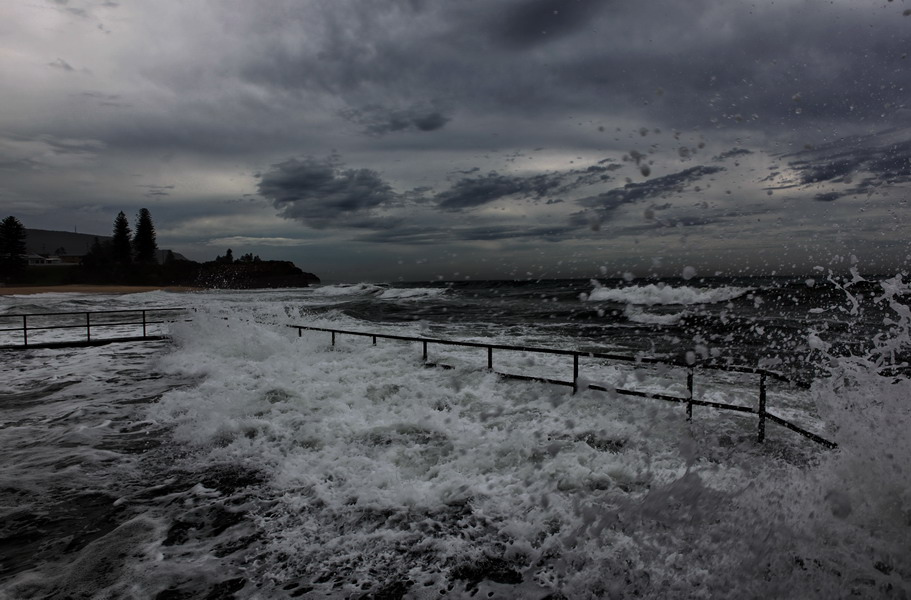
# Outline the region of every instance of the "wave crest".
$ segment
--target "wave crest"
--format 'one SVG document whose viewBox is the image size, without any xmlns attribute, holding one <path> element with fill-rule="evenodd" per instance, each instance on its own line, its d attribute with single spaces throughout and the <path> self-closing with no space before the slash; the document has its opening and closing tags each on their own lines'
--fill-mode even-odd
<svg viewBox="0 0 911 600">
<path fill-rule="evenodd" d="M 619 288 L 610 288 L 602 287 L 594 281 L 596 286 L 588 296 L 588 300 L 597 302 L 610 301 L 629 304 L 653 306 L 654 305 L 680 305 L 707 304 L 727 301 L 744 295 L 750 292 L 750 288 L 729 287 L 709 288 L 697 288 L 686 286 L 676 287 L 652 284 Z"/>
</svg>

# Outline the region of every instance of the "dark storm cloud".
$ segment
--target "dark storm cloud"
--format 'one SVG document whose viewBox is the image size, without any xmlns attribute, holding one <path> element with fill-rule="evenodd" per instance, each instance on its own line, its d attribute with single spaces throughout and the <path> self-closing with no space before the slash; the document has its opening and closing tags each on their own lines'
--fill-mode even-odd
<svg viewBox="0 0 911 600">
<path fill-rule="evenodd" d="M 541 226 L 533 227 L 511 226 L 489 226 L 485 227 L 464 228 L 455 230 L 453 234 L 456 239 L 467 241 L 496 241 L 508 239 L 533 238 L 552 242 L 564 240 L 577 235 L 577 228 L 570 226 Z"/>
<path fill-rule="evenodd" d="M 730 158 L 749 155 L 754 154 L 751 150 L 740 148 L 735 147 L 730 150 L 723 152 L 716 156 L 711 159 L 715 162 L 721 162 Z"/>
<path fill-rule="evenodd" d="M 493 242 L 514 239 L 539 239 L 544 241 L 555 242 L 571 239 L 578 234 L 578 228 L 574 226 L 542 226 L 526 227 L 515 225 L 493 225 L 495 226 L 459 227 L 449 227 L 445 228 L 408 226 L 392 227 L 374 231 L 357 237 L 358 241 L 384 244 L 388 243 L 410 245 L 439 245 L 457 242 Z"/>
<path fill-rule="evenodd" d="M 814 200 L 824 202 L 830 202 L 838 199 L 842 194 L 835 192 L 829 192 L 827 193 L 822 193 L 814 195 Z"/>
<path fill-rule="evenodd" d="M 588 186 L 602 184 L 613 179 L 608 173 L 613 167 L 598 164 L 579 169 L 571 169 L 531 175 L 508 175 L 492 172 L 484 176 L 466 177 L 457 180 L 449 189 L 437 194 L 434 199 L 440 209 L 446 211 L 459 211 L 485 205 L 498 200 L 510 197 L 527 198 L 538 200 L 546 199 L 547 205 L 563 202 L 562 198 L 552 198 L 552 194 L 567 194 L 576 189 Z M 454 172 L 462 174 L 471 174 L 477 172 L 478 168 Z"/>
<path fill-rule="evenodd" d="M 570 214 L 570 224 L 576 227 L 587 227 L 596 231 L 607 221 L 611 220 L 615 211 L 623 206 L 644 200 L 662 198 L 683 192 L 686 185 L 707 176 L 723 171 L 722 167 L 696 166 L 679 172 L 656 178 L 640 183 L 630 183 L 621 188 L 615 188 L 599 194 L 580 199 L 576 202 L 590 210 Z"/>
<path fill-rule="evenodd" d="M 621 167 L 618 165 L 611 165 L 607 166 L 599 165 L 592 165 L 585 169 L 569 171 L 566 176 L 576 176 L 573 181 L 566 185 L 560 190 L 565 192 L 578 187 L 603 183 L 611 180 L 612 178 L 608 173 Z"/>
<path fill-rule="evenodd" d="M 573 33 L 589 24 L 591 16 L 606 3 L 596 0 L 520 0 L 511 4 L 499 19 L 494 20 L 490 33 L 494 42 L 510 47 L 522 48 L 548 42 Z"/>
<path fill-rule="evenodd" d="M 453 238 L 451 231 L 433 227 L 422 227 L 411 225 L 407 225 L 389 229 L 381 229 L 358 235 L 355 239 L 361 242 L 380 244 L 398 244 L 419 246 L 424 245 L 436 245 L 451 242 Z"/>
<path fill-rule="evenodd" d="M 722 167 L 704 166 L 697 166 L 688 169 L 639 183 L 629 183 L 621 188 L 616 188 L 600 194 L 581 199 L 577 202 L 584 206 L 612 210 L 622 205 L 648 199 L 665 197 L 669 195 L 683 192 L 686 185 L 707 176 L 723 171 Z"/>
<path fill-rule="evenodd" d="M 450 119 L 440 109 L 415 106 L 405 109 L 397 110 L 376 105 L 372 105 L 357 109 L 347 109 L 341 112 L 343 117 L 363 127 L 365 132 L 369 135 L 381 135 L 412 130 L 427 132 L 433 131 L 443 128 Z"/>
<path fill-rule="evenodd" d="M 0 136 L 0 169 L 20 170 L 24 172 L 45 171 L 51 169 L 54 163 L 60 160 L 71 163 L 92 160 L 105 150 L 106 143 L 93 139 L 79 139 L 59 138 L 51 135 L 41 134 L 30 136 L 8 134 Z M 4 153 L 4 147 L 8 144 L 15 145 L 23 145 L 32 149 L 24 154 L 15 152 L 8 154 Z"/>
<path fill-rule="evenodd" d="M 464 209 L 478 207 L 509 196 L 532 197 L 540 198 L 559 186 L 561 176 L 544 174 L 527 177 L 504 175 L 492 171 L 488 175 L 472 178 L 463 178 L 452 185 L 450 189 L 436 195 L 437 206 L 443 211 L 459 211 Z"/>
<path fill-rule="evenodd" d="M 589 239 L 581 226 L 685 227 L 729 220 L 732 231 L 747 219 L 755 232 L 772 231 L 773 225 L 740 216 L 654 208 L 651 220 L 639 214 L 656 199 L 684 191 L 722 165 L 730 169 L 717 179 L 738 192 L 727 204 L 748 205 L 750 193 L 766 197 L 747 170 L 781 149 L 815 145 L 815 150 L 779 158 L 780 173 L 764 184 L 805 199 L 806 220 L 850 206 L 835 199 L 911 181 L 909 135 L 855 143 L 850 135 L 908 123 L 908 26 L 898 2 L 719 2 L 715 0 L 497 0 L 466 2 L 323 0 L 307 3 L 283 0 L 262 4 L 228 0 L 194 8 L 178 0 L 162 0 L 163 9 L 130 2 L 116 8 L 118 36 L 102 36 L 83 16 L 95 19 L 117 3 L 96 0 L 11 3 L 30 27 L 10 28 L 13 51 L 0 57 L 0 66 L 22 87 L 5 103 L 0 131 L 27 136 L 29 140 L 0 139 L 0 166 L 36 176 L 6 178 L 20 198 L 80 197 L 137 194 L 136 182 L 175 182 L 188 203 L 205 196 L 207 210 L 256 187 L 280 215 L 316 228 L 336 228 L 331 237 L 380 243 L 453 244 L 509 239 Z M 624 186 L 612 177 L 634 168 L 618 158 L 636 144 L 643 153 L 636 166 L 644 177 L 698 163 L 712 164 Z M 528 175 L 527 170 L 581 156 L 613 157 L 590 168 Z M 336 159 L 283 159 L 293 155 L 323 156 L 331 147 L 358 158 L 358 168 L 345 167 Z M 475 222 L 473 212 L 496 202 L 511 208 L 504 220 Z M 546 215 L 560 227 L 522 226 Z M 49 202 L 47 220 L 65 221 L 57 207 Z M 259 165 L 271 165 L 257 181 L 246 175 Z M 48 12 L 68 35 L 42 21 Z M 76 147 L 86 139 L 102 140 L 100 147 Z M 733 162 L 754 154 L 739 172 Z M 148 191 L 150 195 L 170 193 L 164 185 Z M 46 193 L 40 187 L 53 180 L 55 189 Z M 215 217 L 207 227 L 225 227 Z"/>
<path fill-rule="evenodd" d="M 144 195 L 147 197 L 165 197 L 171 195 L 171 191 L 175 189 L 176 185 L 166 185 L 146 184 L 138 186 L 139 187 L 145 189 Z"/>
<path fill-rule="evenodd" d="M 874 122 L 894 114 L 905 101 L 905 21 L 894 19 L 894 11 L 841 3 L 818 9 L 804 3 L 720 3 L 714 0 L 679 2 L 609 2 L 602 0 L 510 0 L 466 5 L 459 3 L 418 4 L 390 1 L 366 4 L 338 2 L 318 15 L 289 13 L 287 20 L 307 33 L 307 43 L 287 44 L 282 38 L 257 35 L 255 49 L 237 67 L 239 78 L 269 90 L 315 90 L 339 97 L 355 114 L 371 104 L 393 108 L 444 97 L 461 114 L 560 116 L 570 109 L 590 114 L 635 114 L 650 125 L 682 129 L 697 127 L 736 127 L 797 136 L 818 131 L 814 126 L 839 120 Z M 361 115 L 376 134 L 415 128 L 439 130 L 449 113 L 433 110 L 422 117 L 392 112 Z M 262 29 L 276 26 L 264 15 Z M 836 35 L 839 29 L 850 29 L 852 35 Z"/>
<path fill-rule="evenodd" d="M 881 185 L 893 185 L 911 182 L 911 129 L 894 129 L 863 136 L 853 136 L 814 148 L 782 156 L 798 174 L 800 185 L 827 184 L 843 184 L 849 187 L 818 194 L 816 200 L 831 201 L 846 195 L 864 194 Z"/>
<path fill-rule="evenodd" d="M 297 220 L 315 228 L 323 228 L 331 226 L 360 226 L 374 209 L 394 204 L 398 200 L 398 196 L 376 171 L 368 169 L 345 169 L 335 155 L 323 160 L 311 158 L 299 159 L 290 159 L 274 165 L 259 178 L 258 189 L 260 194 L 271 201 L 282 217 Z"/>
<path fill-rule="evenodd" d="M 856 4 L 839 4 L 822 11 L 805 4 L 784 3 L 753 5 L 696 0 L 691 2 L 619 3 L 592 25 L 604 42 L 588 49 L 579 44 L 577 54 L 553 57 L 554 90 L 573 89 L 575 97 L 592 103 L 598 90 L 613 108 L 638 105 L 652 121 L 678 128 L 699 126 L 759 128 L 800 135 L 818 122 L 836 119 L 881 121 L 903 106 L 905 28 L 890 11 Z M 851 29 L 852 35 L 833 36 L 833 28 Z"/>
</svg>

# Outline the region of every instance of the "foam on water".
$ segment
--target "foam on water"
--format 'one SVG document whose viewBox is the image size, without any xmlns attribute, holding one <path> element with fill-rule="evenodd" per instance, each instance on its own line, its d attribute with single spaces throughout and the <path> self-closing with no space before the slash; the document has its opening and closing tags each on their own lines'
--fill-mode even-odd
<svg viewBox="0 0 911 600">
<path fill-rule="evenodd" d="M 637 305 L 682 305 L 705 304 L 724 302 L 746 295 L 752 290 L 748 288 L 730 287 L 708 288 L 698 288 L 687 286 L 675 287 L 663 284 L 652 284 L 614 288 L 604 287 L 594 281 L 595 286 L 588 296 L 588 301 L 599 302 L 609 301 Z"/>
<path fill-rule="evenodd" d="M 658 314 L 646 312 L 640 307 L 633 304 L 628 304 L 624 310 L 624 316 L 632 322 L 636 323 L 660 325 L 674 325 L 680 322 L 680 319 L 687 313 L 683 312 L 668 314 Z"/>
<path fill-rule="evenodd" d="M 381 294 L 386 288 L 378 285 L 366 283 L 361 283 L 357 284 L 349 284 L 327 285 L 317 287 L 312 290 L 311 294 L 318 297 L 337 297 Z"/>
<path fill-rule="evenodd" d="M 505 381 L 479 368 L 486 362 L 475 350 L 433 348 L 433 360 L 455 364 L 454 370 L 424 368 L 419 345 L 342 336 L 332 348 L 326 333 L 289 330 L 287 322 L 376 330 L 340 313 L 311 314 L 307 293 L 188 295 L 196 310 L 192 322 L 173 324 L 174 345 L 129 345 L 130 350 L 31 351 L 4 365 L 13 375 L 0 391 L 11 425 L 0 431 L 3 452 L 19 447 L 14 461 L 2 464 L 4 517 L 11 535 L 38 530 L 29 520 L 52 514 L 68 501 L 83 512 L 101 506 L 95 522 L 110 523 L 86 534 L 67 521 L 39 563 L 17 563 L 12 575 L 0 575 L 0 591 L 18 599 L 75 596 L 124 598 L 173 597 L 436 597 L 579 598 L 626 597 L 901 597 L 911 591 L 911 464 L 909 380 L 892 370 L 908 348 L 909 313 L 901 301 L 910 290 L 896 278 L 873 300 L 892 305 L 893 316 L 869 355 L 850 357 L 828 355 L 825 343 L 811 349 L 830 371 L 808 391 L 771 387 L 768 408 L 837 440 L 840 449 L 830 452 L 770 423 L 766 445 L 755 444 L 755 418 L 698 407 L 688 424 L 682 406 L 591 391 L 572 395 L 563 387 Z M 585 381 L 680 395 L 685 379 L 673 369 L 605 366 L 590 360 L 582 364 Z M 755 405 L 756 387 L 735 375 L 699 375 L 696 393 L 709 400 Z M 496 354 L 496 366 L 507 372 L 566 377 L 565 361 L 518 352 Z M 419 333 L 423 324 L 383 325 L 388 332 Z M 78 540 L 68 552 L 64 538 Z"/>
<path fill-rule="evenodd" d="M 394 289 L 385 289 L 378 297 L 386 300 L 418 300 L 432 298 L 439 298 L 445 295 L 449 291 L 444 288 L 398 288 Z"/>
</svg>

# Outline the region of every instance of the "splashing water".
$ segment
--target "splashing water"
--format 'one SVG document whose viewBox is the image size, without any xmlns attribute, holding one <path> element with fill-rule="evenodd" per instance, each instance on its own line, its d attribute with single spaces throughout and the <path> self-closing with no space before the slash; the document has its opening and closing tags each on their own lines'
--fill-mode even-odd
<svg viewBox="0 0 911 600">
<path fill-rule="evenodd" d="M 36 494 L 64 472 L 59 500 L 67 486 L 99 491 L 82 502 L 99 508 L 111 524 L 35 565 L 22 564 L 0 575 L 0 592 L 18 598 L 111 597 L 364 598 L 495 597 L 516 598 L 695 597 L 904 597 L 911 581 L 911 466 L 909 382 L 902 369 L 909 344 L 908 285 L 898 276 L 880 283 L 877 294 L 856 294 L 856 283 L 842 285 L 850 311 L 872 303 L 889 313 L 885 327 L 863 354 L 837 353 L 821 328 L 807 349 L 825 374 L 808 390 L 770 389 L 770 407 L 818 414 L 840 448 L 828 452 L 782 429 L 770 430 L 766 445 L 754 443 L 755 420 L 700 409 L 688 423 L 679 406 L 591 391 L 574 395 L 545 384 L 507 382 L 469 364 L 471 356 L 453 354 L 456 370 L 424 369 L 418 347 L 343 338 L 334 348 L 323 334 L 297 335 L 285 327 L 289 318 L 326 326 L 365 325 L 337 313 L 312 314 L 301 302 L 281 295 L 200 294 L 196 318 L 173 327 L 174 345 L 128 355 L 114 351 L 38 351 L 18 358 L 4 392 L 12 425 L 4 430 L 3 444 L 43 428 L 60 432 L 41 442 L 44 476 L 7 463 L 2 476 L 28 505 L 3 516 L 49 514 Z M 636 368 L 626 371 L 608 369 L 599 376 L 612 385 L 633 383 L 655 390 L 682 385 L 665 372 Z M 709 381 L 700 392 L 713 399 L 715 382 L 736 398 L 753 398 L 756 390 L 745 383 Z M 501 358 L 510 369 L 538 373 L 553 366 L 519 354 Z M 48 360 L 55 363 L 62 387 L 34 390 L 30 371 L 47 373 Z M 25 409 L 27 388 L 52 402 Z M 398 332 L 420 331 L 422 324 L 400 324 Z M 15 392 L 20 408 L 8 403 Z"/>
</svg>

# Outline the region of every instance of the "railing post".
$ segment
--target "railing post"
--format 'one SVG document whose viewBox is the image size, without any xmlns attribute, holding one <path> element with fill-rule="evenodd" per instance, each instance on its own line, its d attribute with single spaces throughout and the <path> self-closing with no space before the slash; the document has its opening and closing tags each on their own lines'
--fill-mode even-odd
<svg viewBox="0 0 911 600">
<path fill-rule="evenodd" d="M 332 331 L 331 334 L 331 344 L 334 348 L 336 341 L 336 335 L 335 331 Z"/>
<path fill-rule="evenodd" d="M 144 309 L 141 311 L 142 315 L 142 322 L 143 338 L 147 337 L 147 331 L 146 314 L 146 310 Z"/>
<path fill-rule="evenodd" d="M 87 341 L 90 342 L 91 341 L 90 324 L 90 313 L 86 311 L 86 321 L 87 337 Z"/>
<path fill-rule="evenodd" d="M 575 395 L 578 391 L 579 365 L 579 356 L 577 353 L 573 353 L 573 394 Z"/>
<path fill-rule="evenodd" d="M 26 346 L 28 345 L 27 322 L 27 315 L 22 315 L 23 321 L 23 345 Z"/>
<path fill-rule="evenodd" d="M 301 327 L 297 327 L 298 335 L 299 338 L 302 337 L 302 329 Z"/>
<path fill-rule="evenodd" d="M 493 348 L 489 345 L 487 348 L 487 366 L 488 370 L 492 370 L 492 366 L 493 362 L 492 357 L 492 352 Z"/>
<path fill-rule="evenodd" d="M 687 421 L 692 421 L 692 416 L 694 389 L 694 371 L 692 367 L 689 367 L 687 374 L 687 382 L 688 398 L 686 410 Z"/>
<path fill-rule="evenodd" d="M 427 341 L 422 341 L 422 359 L 426 364 L 428 357 L 428 345 Z"/>
<path fill-rule="evenodd" d="M 766 402 L 766 374 L 761 372 L 760 377 L 759 404 L 758 415 L 759 413 L 758 434 L 758 442 L 763 444 L 765 435 Z"/>
<path fill-rule="evenodd" d="M 377 342 L 377 338 L 374 334 L 374 336 L 372 336 L 372 345 L 376 346 Z"/>
</svg>

